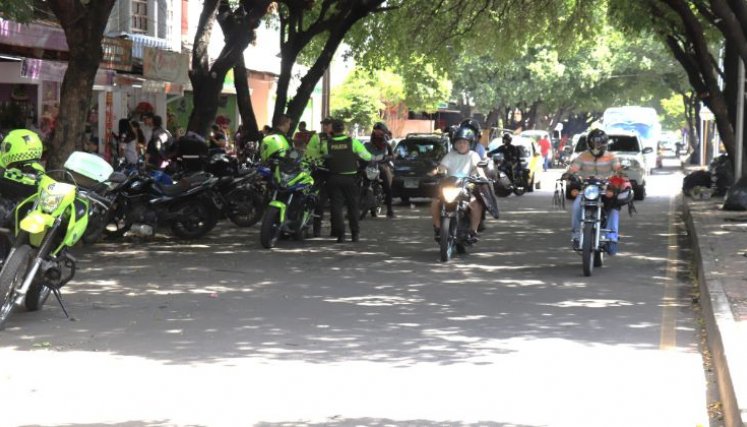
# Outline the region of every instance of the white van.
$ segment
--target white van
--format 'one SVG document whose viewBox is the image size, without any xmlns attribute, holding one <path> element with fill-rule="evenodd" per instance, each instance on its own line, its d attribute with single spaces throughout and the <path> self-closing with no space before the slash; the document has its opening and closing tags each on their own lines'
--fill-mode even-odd
<svg viewBox="0 0 747 427">
<path fill-rule="evenodd" d="M 605 110 L 602 121 L 605 131 L 610 132 L 633 132 L 637 134 L 644 148 L 652 148 L 644 155 L 646 166 L 648 172 L 652 171 L 656 166 L 657 160 L 656 152 L 661 133 L 661 125 L 656 110 L 650 107 L 630 106 L 614 107 Z"/>
</svg>

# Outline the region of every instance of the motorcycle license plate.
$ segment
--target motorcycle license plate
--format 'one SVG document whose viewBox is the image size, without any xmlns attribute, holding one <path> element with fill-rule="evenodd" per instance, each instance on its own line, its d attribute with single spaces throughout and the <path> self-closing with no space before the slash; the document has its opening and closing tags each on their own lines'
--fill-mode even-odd
<svg viewBox="0 0 747 427">
<path fill-rule="evenodd" d="M 416 189 L 419 188 L 419 180 L 416 178 L 406 178 L 404 181 L 404 188 L 412 189 Z"/>
</svg>

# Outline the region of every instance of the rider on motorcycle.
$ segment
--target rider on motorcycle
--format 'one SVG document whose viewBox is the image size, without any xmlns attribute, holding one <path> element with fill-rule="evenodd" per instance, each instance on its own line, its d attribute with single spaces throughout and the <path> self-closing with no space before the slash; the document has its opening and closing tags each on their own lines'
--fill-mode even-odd
<svg viewBox="0 0 747 427">
<path fill-rule="evenodd" d="M 602 129 L 594 129 L 588 133 L 586 138 L 588 150 L 576 157 L 568 168 L 564 178 L 575 177 L 580 180 L 591 177 L 602 178 L 609 178 L 617 174 L 622 168 L 619 160 L 615 154 L 607 151 L 609 137 Z M 617 251 L 619 219 L 619 207 L 612 207 L 606 208 L 607 224 L 606 228 L 610 231 L 607 236 L 608 241 L 608 253 L 613 256 Z M 581 212 L 581 201 L 582 197 L 578 197 L 579 189 L 573 189 L 571 194 L 575 197 L 572 210 L 572 241 L 575 248 L 580 240 Z M 606 197 L 613 197 L 608 190 Z"/>
<path fill-rule="evenodd" d="M 393 159 L 393 151 L 389 141 L 391 134 L 384 123 L 378 122 L 373 127 L 372 133 L 370 138 L 370 142 L 365 144 L 366 149 L 375 156 L 382 155 L 386 158 Z M 391 185 L 393 178 L 393 172 L 388 163 L 379 163 L 379 169 L 381 173 L 382 183 L 382 187 L 385 197 L 385 202 L 387 209 L 387 217 L 392 218 L 395 216 L 392 205 L 392 194 Z"/>
<path fill-rule="evenodd" d="M 470 150 L 470 145 L 476 140 L 476 135 L 474 131 L 467 127 L 461 127 L 454 133 L 454 149 L 444 156 L 438 167 L 439 172 L 445 171 L 447 176 L 453 176 L 462 177 L 478 175 L 485 178 L 484 172 L 478 165 L 480 158 L 476 152 Z M 477 231 L 483 212 L 483 205 L 473 193 L 470 202 L 470 239 L 477 241 Z M 440 239 L 440 199 L 434 198 L 431 205 L 431 212 L 435 237 L 437 241 Z"/>
<path fill-rule="evenodd" d="M 521 153 L 519 147 L 512 145 L 512 136 L 508 133 L 504 133 L 502 140 L 503 145 L 489 152 L 488 156 L 499 153 L 503 154 L 504 158 L 506 164 L 511 165 L 511 174 L 510 179 L 513 181 L 519 171 Z"/>
</svg>

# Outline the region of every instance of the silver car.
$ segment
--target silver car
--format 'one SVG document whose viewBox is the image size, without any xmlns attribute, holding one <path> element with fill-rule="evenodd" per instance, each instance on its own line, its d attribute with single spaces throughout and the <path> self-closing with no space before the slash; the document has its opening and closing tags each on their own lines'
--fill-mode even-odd
<svg viewBox="0 0 747 427">
<path fill-rule="evenodd" d="M 653 153 L 653 149 L 649 147 L 643 148 L 637 135 L 631 132 L 616 131 L 607 133 L 609 139 L 608 150 L 617 156 L 625 170 L 625 173 L 629 178 L 633 187 L 635 200 L 643 200 L 646 195 L 646 181 L 648 174 L 644 157 L 645 154 Z M 582 134 L 575 143 L 573 158 L 577 156 L 588 149 L 586 141 L 586 134 Z"/>
</svg>

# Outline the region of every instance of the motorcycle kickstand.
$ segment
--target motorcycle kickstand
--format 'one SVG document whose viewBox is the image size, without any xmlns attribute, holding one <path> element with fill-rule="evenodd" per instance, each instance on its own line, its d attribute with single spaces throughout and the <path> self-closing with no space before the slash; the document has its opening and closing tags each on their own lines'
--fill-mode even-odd
<svg viewBox="0 0 747 427">
<path fill-rule="evenodd" d="M 61 293 L 59 289 L 52 289 L 52 291 L 57 300 L 61 307 L 65 315 L 68 320 L 70 317 L 68 311 L 67 311 L 63 301 Z"/>
</svg>

